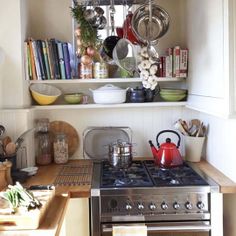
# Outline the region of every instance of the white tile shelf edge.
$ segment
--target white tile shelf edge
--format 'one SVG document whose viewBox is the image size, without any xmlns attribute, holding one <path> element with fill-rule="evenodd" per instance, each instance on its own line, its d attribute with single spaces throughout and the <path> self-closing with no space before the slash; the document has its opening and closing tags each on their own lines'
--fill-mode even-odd
<svg viewBox="0 0 236 236">
<path fill-rule="evenodd" d="M 112 104 L 79 104 L 73 105 L 69 104 L 63 105 L 42 105 L 44 106 L 37 105 L 33 105 L 31 109 L 42 110 L 63 109 L 91 109 L 110 108 L 127 108 L 154 107 L 160 107 L 179 106 L 186 106 L 187 102 L 185 101 L 179 102 L 157 102 L 137 103 L 132 103 Z"/>
<path fill-rule="evenodd" d="M 74 83 L 113 83 L 124 83 L 137 82 L 141 82 L 141 78 L 112 78 L 100 79 L 96 79 L 92 78 L 94 79 L 74 79 L 58 80 L 29 80 L 29 82 L 30 84 L 35 83 L 45 83 L 60 84 L 67 83 L 65 84 Z M 186 79 L 186 78 L 167 77 L 159 77 L 157 81 L 160 82 L 167 82 L 182 81 Z"/>
</svg>

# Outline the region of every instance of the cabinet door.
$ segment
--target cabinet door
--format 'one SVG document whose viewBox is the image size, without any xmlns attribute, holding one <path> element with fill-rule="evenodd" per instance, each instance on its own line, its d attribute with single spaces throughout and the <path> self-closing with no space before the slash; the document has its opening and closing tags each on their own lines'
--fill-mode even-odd
<svg viewBox="0 0 236 236">
<path fill-rule="evenodd" d="M 62 230 L 62 235 L 74 236 L 78 236 L 82 235 L 85 236 L 89 236 L 89 199 L 87 198 L 78 198 L 76 199 L 70 199 L 65 218 L 64 226 Z"/>
<path fill-rule="evenodd" d="M 202 0 L 198 1 L 190 0 L 185 2 L 184 18 L 186 26 L 185 33 L 187 46 L 189 49 L 189 74 L 188 76 L 189 92 L 188 106 L 195 109 L 209 113 L 216 113 L 223 114 L 226 112 L 226 108 L 228 84 L 228 69 L 227 65 L 228 57 L 228 19 L 227 21 L 228 14 L 226 6 L 227 6 L 227 0 Z"/>
</svg>

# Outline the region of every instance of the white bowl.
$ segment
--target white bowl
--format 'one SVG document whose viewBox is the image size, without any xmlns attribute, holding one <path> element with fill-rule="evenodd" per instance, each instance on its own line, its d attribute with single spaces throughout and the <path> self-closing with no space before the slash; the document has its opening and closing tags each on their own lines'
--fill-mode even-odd
<svg viewBox="0 0 236 236">
<path fill-rule="evenodd" d="M 35 175 L 37 173 L 38 169 L 38 167 L 29 167 L 21 169 L 21 171 L 27 172 L 29 176 Z"/>
</svg>

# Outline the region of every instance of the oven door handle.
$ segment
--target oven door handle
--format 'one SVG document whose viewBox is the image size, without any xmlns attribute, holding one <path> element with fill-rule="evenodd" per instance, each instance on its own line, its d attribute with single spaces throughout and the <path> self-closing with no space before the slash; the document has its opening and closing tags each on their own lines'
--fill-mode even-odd
<svg viewBox="0 0 236 236">
<path fill-rule="evenodd" d="M 207 231 L 208 233 L 211 229 L 211 225 L 205 222 L 200 222 L 196 224 L 196 222 L 194 222 L 191 226 L 191 223 L 189 221 L 188 224 L 183 224 L 173 223 L 169 222 L 168 224 L 157 223 L 150 225 L 146 224 L 147 226 L 147 230 L 148 232 L 159 231 L 175 231 L 194 232 L 202 232 Z M 103 225 L 102 230 L 102 232 L 106 233 L 107 232 L 112 232 L 112 225 Z M 135 226 L 135 224 L 124 224 L 125 227 L 126 226 Z M 114 226 L 118 226 L 116 225 L 114 224 Z M 122 224 L 119 225 L 121 225 L 123 226 Z"/>
</svg>

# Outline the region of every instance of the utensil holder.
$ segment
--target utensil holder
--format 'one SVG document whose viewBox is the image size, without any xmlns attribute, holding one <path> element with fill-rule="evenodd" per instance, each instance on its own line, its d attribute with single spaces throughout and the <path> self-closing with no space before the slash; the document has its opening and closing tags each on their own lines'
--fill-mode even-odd
<svg viewBox="0 0 236 236">
<path fill-rule="evenodd" d="M 185 157 L 186 161 L 195 162 L 199 162 L 201 160 L 201 156 L 204 143 L 205 139 L 205 137 L 200 137 L 184 136 L 185 146 Z"/>
</svg>

